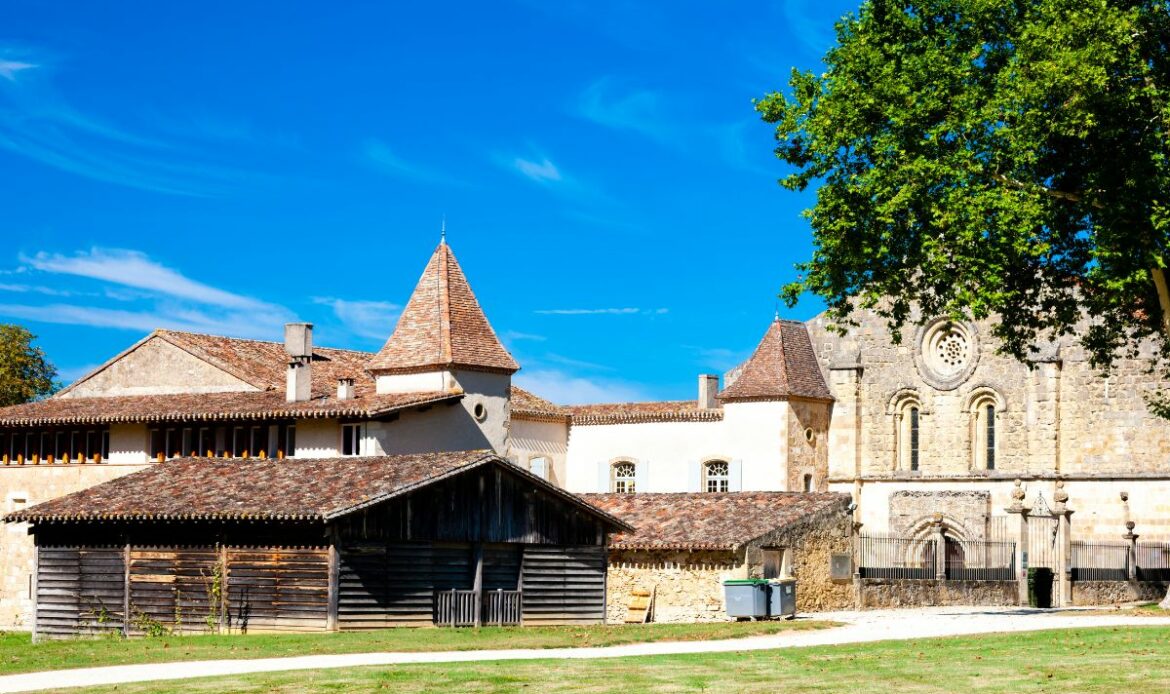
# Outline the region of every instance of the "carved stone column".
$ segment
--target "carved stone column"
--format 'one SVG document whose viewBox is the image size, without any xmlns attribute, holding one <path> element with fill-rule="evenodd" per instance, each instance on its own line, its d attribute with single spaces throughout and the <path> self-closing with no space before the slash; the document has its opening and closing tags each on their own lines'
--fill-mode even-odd
<svg viewBox="0 0 1170 694">
<path fill-rule="evenodd" d="M 1054 496 L 1055 503 L 1054 514 L 1058 520 L 1058 550 L 1057 554 L 1058 574 L 1058 591 L 1054 606 L 1070 606 L 1072 602 L 1071 589 L 1072 585 L 1071 578 L 1072 567 L 1071 556 L 1071 516 L 1074 512 L 1066 506 L 1070 495 L 1064 488 L 1064 480 L 1057 480 Z"/>
<path fill-rule="evenodd" d="M 1028 542 L 1028 516 L 1030 508 L 1024 505 L 1025 493 L 1020 479 L 1016 479 L 1014 488 L 1012 492 L 1012 503 L 1005 510 L 1008 514 L 1018 515 L 1017 528 L 1018 532 L 1015 545 L 1015 564 L 1018 587 L 1018 605 L 1025 607 L 1028 603 L 1027 566 L 1028 558 L 1027 554 Z"/>
<path fill-rule="evenodd" d="M 935 546 L 935 579 L 943 582 L 946 578 L 946 548 L 943 530 L 941 513 L 935 513 L 932 523 L 932 528 Z"/>
</svg>

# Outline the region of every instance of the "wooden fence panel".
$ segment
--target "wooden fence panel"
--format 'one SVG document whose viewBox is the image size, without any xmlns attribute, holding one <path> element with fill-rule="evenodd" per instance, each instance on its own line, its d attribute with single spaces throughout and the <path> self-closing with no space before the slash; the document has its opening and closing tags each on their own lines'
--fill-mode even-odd
<svg viewBox="0 0 1170 694">
<path fill-rule="evenodd" d="M 525 546 L 521 568 L 522 616 L 525 625 L 550 624 L 575 624 L 603 622 L 605 618 L 605 583 L 607 558 L 605 548 L 597 546 L 556 547 L 552 546 Z"/>
<path fill-rule="evenodd" d="M 52 637 L 120 632 L 124 623 L 124 548 L 40 547 L 38 553 L 36 609 L 37 635 Z"/>
</svg>

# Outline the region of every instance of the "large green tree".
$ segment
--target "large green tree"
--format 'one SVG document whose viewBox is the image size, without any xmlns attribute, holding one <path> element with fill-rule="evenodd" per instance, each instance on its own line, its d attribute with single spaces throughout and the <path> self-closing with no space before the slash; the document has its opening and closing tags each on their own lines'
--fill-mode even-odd
<svg viewBox="0 0 1170 694">
<path fill-rule="evenodd" d="M 1005 351 L 1025 359 L 1037 341 L 1067 333 L 1087 318 L 1083 341 L 1098 365 L 1135 351 L 1142 339 L 1154 337 L 1164 357 L 1170 354 L 1170 292 L 1166 289 L 1170 212 L 1170 2 L 1147 0 L 870 0 L 837 24 L 837 44 L 826 54 L 823 74 L 793 70 L 788 91 L 769 94 L 755 104 L 765 121 L 776 124 L 777 156 L 794 168 L 780 183 L 791 190 L 816 187 L 816 204 L 807 213 L 815 234 L 815 254 L 782 294 L 791 305 L 806 290 L 824 298 L 831 317 L 841 326 L 855 307 L 873 308 L 897 329 L 910 320 L 916 303 L 924 314 L 979 318 L 1000 313 L 995 329 Z"/>
<path fill-rule="evenodd" d="M 42 350 L 32 344 L 35 336 L 22 326 L 9 324 L 0 324 L 0 406 L 4 406 L 25 403 L 52 393 L 56 389 L 55 380 L 57 373 L 55 367 L 48 362 Z"/>
</svg>

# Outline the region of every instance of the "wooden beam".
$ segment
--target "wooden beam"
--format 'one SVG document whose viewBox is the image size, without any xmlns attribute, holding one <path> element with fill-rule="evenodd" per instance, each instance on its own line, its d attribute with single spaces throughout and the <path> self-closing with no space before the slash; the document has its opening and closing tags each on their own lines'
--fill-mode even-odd
<svg viewBox="0 0 1170 694">
<path fill-rule="evenodd" d="M 338 544 L 338 534 L 334 528 L 331 532 L 332 537 L 330 543 L 328 559 L 328 592 L 327 599 L 328 603 L 327 610 L 326 627 L 329 632 L 338 631 L 339 601 L 339 587 L 340 567 Z"/>
</svg>

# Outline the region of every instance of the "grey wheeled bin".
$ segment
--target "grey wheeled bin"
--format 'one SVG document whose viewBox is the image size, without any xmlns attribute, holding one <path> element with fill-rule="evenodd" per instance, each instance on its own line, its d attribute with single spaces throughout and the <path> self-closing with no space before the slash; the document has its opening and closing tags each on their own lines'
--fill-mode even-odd
<svg viewBox="0 0 1170 694">
<path fill-rule="evenodd" d="M 769 581 L 768 590 L 769 597 L 768 612 L 770 617 L 778 617 L 782 616 L 788 619 L 794 618 L 796 614 L 796 578 L 786 578 L 784 579 L 774 579 Z"/>
<path fill-rule="evenodd" d="M 766 617 L 768 613 L 767 596 L 768 582 L 763 579 L 736 579 L 724 581 L 726 611 L 729 616 L 739 618 L 759 618 Z"/>
</svg>

